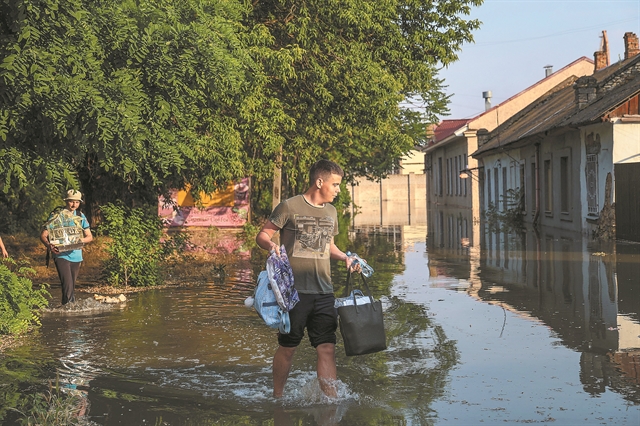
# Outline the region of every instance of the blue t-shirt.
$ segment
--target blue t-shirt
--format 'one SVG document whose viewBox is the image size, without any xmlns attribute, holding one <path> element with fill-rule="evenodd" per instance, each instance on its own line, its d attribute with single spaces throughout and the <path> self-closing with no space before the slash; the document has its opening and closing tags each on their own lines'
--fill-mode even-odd
<svg viewBox="0 0 640 426">
<path fill-rule="evenodd" d="M 75 250 L 66 251 L 58 254 L 53 254 L 52 252 L 54 258 L 58 258 L 66 260 L 70 262 L 75 262 L 73 263 L 83 262 L 82 249 L 77 249 Z M 80 213 L 82 219 L 81 226 L 83 230 L 90 228 L 90 226 L 84 214 Z M 78 215 L 76 211 L 74 211 L 74 215 Z"/>
</svg>

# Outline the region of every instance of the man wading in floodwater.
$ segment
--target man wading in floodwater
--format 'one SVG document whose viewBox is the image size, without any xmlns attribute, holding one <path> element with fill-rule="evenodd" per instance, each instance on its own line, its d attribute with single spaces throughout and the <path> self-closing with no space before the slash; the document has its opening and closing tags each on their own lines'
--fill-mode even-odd
<svg viewBox="0 0 640 426">
<path fill-rule="evenodd" d="M 274 356 L 273 365 L 274 397 L 281 397 L 287 380 L 296 348 L 302 341 L 306 327 L 310 342 L 317 352 L 317 375 L 321 389 L 327 396 L 335 398 L 337 394 L 335 383 L 337 378 L 335 356 L 337 314 L 334 305 L 335 301 L 330 271 L 330 259 L 345 261 L 347 269 L 351 267 L 352 260 L 334 244 L 334 236 L 338 234 L 337 210 L 331 203 L 340 192 L 340 184 L 345 172 L 336 164 L 327 160 L 320 160 L 312 166 L 309 175 L 310 185 L 305 193 L 285 200 L 276 207 L 256 238 L 257 245 L 266 250 L 274 250 L 279 254 L 279 247 L 271 240 L 276 231 L 280 231 L 281 242 L 285 247 L 294 275 L 294 285 L 301 299 L 290 312 L 291 330 L 289 334 L 278 333 L 279 346 Z"/>
</svg>

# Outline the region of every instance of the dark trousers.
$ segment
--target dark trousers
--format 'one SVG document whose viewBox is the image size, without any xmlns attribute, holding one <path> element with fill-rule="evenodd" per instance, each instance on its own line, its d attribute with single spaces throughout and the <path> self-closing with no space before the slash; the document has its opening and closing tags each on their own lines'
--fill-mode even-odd
<svg viewBox="0 0 640 426">
<path fill-rule="evenodd" d="M 62 288 L 62 303 L 63 305 L 69 302 L 75 302 L 75 297 L 74 293 L 76 280 L 80 269 L 81 262 L 70 262 L 64 259 L 54 258 L 54 260 Z"/>
</svg>

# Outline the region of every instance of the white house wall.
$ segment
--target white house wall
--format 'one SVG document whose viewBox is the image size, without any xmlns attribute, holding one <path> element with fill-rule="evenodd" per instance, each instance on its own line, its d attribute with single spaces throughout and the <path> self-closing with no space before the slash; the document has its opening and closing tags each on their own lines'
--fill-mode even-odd
<svg viewBox="0 0 640 426">
<path fill-rule="evenodd" d="M 615 141 L 613 155 L 613 164 L 626 163 L 635 163 L 640 162 L 640 123 L 625 123 L 618 121 L 613 126 L 613 140 Z"/>
<path fill-rule="evenodd" d="M 583 232 L 589 235 L 595 228 L 595 223 L 606 202 L 605 196 L 607 175 L 611 172 L 612 178 L 611 198 L 610 202 L 614 202 L 615 186 L 615 180 L 613 174 L 613 128 L 612 124 L 608 122 L 583 127 L 580 132 L 583 150 L 582 151 L 581 165 L 580 169 L 581 173 L 581 184 L 580 189 L 582 196 L 583 203 L 581 212 L 582 216 L 582 224 Z M 597 171 L 597 213 L 589 212 L 588 197 L 589 192 L 587 185 L 587 146 L 591 141 L 595 141 L 600 147 L 597 157 L 598 164 Z"/>
</svg>

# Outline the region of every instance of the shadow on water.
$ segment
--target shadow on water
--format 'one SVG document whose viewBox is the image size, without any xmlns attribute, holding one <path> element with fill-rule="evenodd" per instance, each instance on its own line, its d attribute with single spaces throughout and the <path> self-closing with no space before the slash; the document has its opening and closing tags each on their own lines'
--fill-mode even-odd
<svg viewBox="0 0 640 426">
<path fill-rule="evenodd" d="M 224 280 L 188 287 L 156 289 L 129 295 L 127 302 L 120 305 L 102 305 L 83 293 L 73 306 L 53 309 L 44 313 L 41 330 L 27 346 L 30 366 L 48 366 L 25 373 L 31 376 L 30 393 L 40 389 L 36 383 L 58 374 L 66 390 L 82 393 L 90 403 L 89 418 L 93 423 L 107 425 L 195 425 L 218 424 L 240 425 L 359 424 L 430 424 L 433 416 L 428 403 L 442 394 L 448 372 L 457 362 L 456 348 L 439 326 L 433 325 L 424 307 L 405 302 L 391 294 L 394 276 L 403 269 L 402 252 L 389 235 L 372 235 L 365 233 L 352 235 L 351 250 L 370 256 L 377 273 L 371 283 L 376 295 L 383 300 L 389 348 L 385 352 L 347 359 L 340 339 L 337 352 L 339 398 L 329 401 L 321 392 L 315 377 L 315 352 L 306 341 L 298 348 L 283 400 L 271 397 L 271 359 L 277 347 L 275 331 L 264 326 L 254 311 L 244 307 L 244 299 L 253 292 L 254 278 L 264 263 L 264 253 L 255 252 L 253 264 L 248 261 L 227 268 Z M 346 273 L 343 267 L 335 265 L 334 278 L 338 291 Z M 3 355 L 4 360 L 22 357 L 23 349 L 17 347 Z M 4 413 L 4 424 L 11 424 L 18 415 Z M 22 386 L 19 378 L 14 378 L 17 386 Z"/>
</svg>

